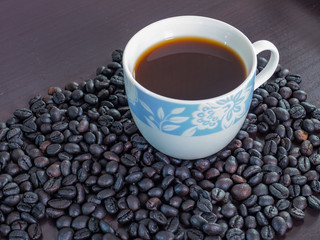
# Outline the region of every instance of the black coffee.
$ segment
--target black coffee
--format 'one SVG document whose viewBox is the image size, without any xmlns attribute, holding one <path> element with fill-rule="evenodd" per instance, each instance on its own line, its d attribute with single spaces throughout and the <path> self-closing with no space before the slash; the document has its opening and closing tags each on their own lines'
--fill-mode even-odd
<svg viewBox="0 0 320 240">
<path fill-rule="evenodd" d="M 147 49 L 139 58 L 134 69 L 134 74 L 135 78 L 141 85 L 150 90 L 161 95 L 177 99 L 190 100 L 197 100 L 215 97 L 224 94 L 240 85 L 245 79 L 247 74 L 244 62 L 236 52 L 228 46 L 216 41 L 204 38 L 196 37 L 180 37 L 161 42 Z"/>
</svg>

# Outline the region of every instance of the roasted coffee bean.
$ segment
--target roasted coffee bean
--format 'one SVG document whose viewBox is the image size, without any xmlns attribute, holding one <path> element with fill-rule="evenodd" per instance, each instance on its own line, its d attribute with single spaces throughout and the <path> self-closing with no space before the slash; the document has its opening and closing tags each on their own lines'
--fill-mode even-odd
<svg viewBox="0 0 320 240">
<path fill-rule="evenodd" d="M 155 235 L 155 239 L 158 240 L 168 240 L 166 239 L 171 240 L 176 239 L 174 234 L 172 232 L 166 231 L 160 231 Z"/>
<path fill-rule="evenodd" d="M 306 111 L 303 106 L 299 104 L 294 104 L 296 105 L 293 105 L 289 111 L 291 117 L 294 119 L 302 118 L 306 115 Z"/>
<path fill-rule="evenodd" d="M 258 240 L 260 239 L 260 235 L 258 231 L 256 229 L 252 228 L 251 228 L 247 230 L 245 234 L 246 234 L 246 239 L 249 240 Z"/>
<path fill-rule="evenodd" d="M 307 199 L 303 196 L 298 196 L 294 198 L 292 202 L 292 206 L 299 209 L 304 210 L 306 209 L 308 205 L 307 203 Z"/>
<path fill-rule="evenodd" d="M 320 154 L 314 153 L 309 157 L 309 160 L 312 164 L 316 166 L 320 164 Z"/>
<path fill-rule="evenodd" d="M 279 199 L 288 198 L 289 194 L 289 192 L 288 188 L 287 188 L 281 184 L 279 183 L 273 183 L 273 184 L 269 186 L 269 190 L 271 194 L 275 197 Z"/>
<path fill-rule="evenodd" d="M 107 213 L 104 207 L 103 207 L 99 205 L 98 204 L 95 210 L 91 215 L 96 218 L 101 219 L 103 219 L 107 214 Z"/>
<path fill-rule="evenodd" d="M 271 219 L 277 215 L 278 215 L 278 210 L 275 206 L 271 205 L 269 205 L 265 207 L 263 211 L 264 215 L 268 218 Z"/>
<path fill-rule="evenodd" d="M 245 238 L 245 234 L 241 229 L 235 228 L 231 228 L 227 231 L 226 235 L 226 239 L 229 240 L 235 239 L 244 240 Z"/>
<path fill-rule="evenodd" d="M 191 225 L 198 229 L 201 229 L 203 225 L 208 223 L 208 221 L 200 215 L 193 215 L 190 219 L 190 221 Z"/>
<path fill-rule="evenodd" d="M 126 166 L 131 167 L 136 165 L 136 158 L 129 154 L 124 154 L 121 158 L 121 162 Z"/>
<path fill-rule="evenodd" d="M 48 201 L 48 205 L 53 208 L 58 209 L 67 209 L 72 203 L 72 201 L 71 200 L 63 199 L 52 199 Z"/>
<path fill-rule="evenodd" d="M 123 210 L 119 213 L 117 217 L 117 221 L 121 224 L 125 224 L 130 222 L 133 219 L 134 215 L 132 211 L 133 210 L 125 209 Z"/>
<path fill-rule="evenodd" d="M 74 230 L 72 228 L 66 227 L 67 228 L 63 228 L 59 230 L 58 236 L 58 240 L 72 240 L 74 236 Z"/>
<path fill-rule="evenodd" d="M 306 197 L 312 195 L 312 190 L 310 186 L 306 184 L 307 185 L 302 186 L 301 191 L 301 195 Z"/>
<path fill-rule="evenodd" d="M 91 235 L 91 233 L 89 229 L 88 228 L 85 228 L 81 229 L 75 232 L 73 237 L 74 239 L 75 240 L 81 240 L 88 239 Z"/>
<path fill-rule="evenodd" d="M 275 231 L 273 230 L 272 226 L 268 225 L 263 227 L 262 227 L 260 232 L 261 236 L 262 239 L 266 240 L 270 240 L 274 239 L 275 235 Z"/>
<path fill-rule="evenodd" d="M 273 197 L 269 195 L 262 195 L 264 196 L 259 196 L 258 203 L 261 206 L 266 206 L 274 204 L 274 202 L 275 202 Z"/>
<path fill-rule="evenodd" d="M 7 206 L 11 207 L 15 206 L 20 202 L 21 198 L 21 196 L 17 194 L 18 195 L 13 195 L 7 196 L 7 197 L 3 199 L 3 204 L 5 204 Z"/>
<path fill-rule="evenodd" d="M 227 203 L 223 205 L 221 209 L 221 214 L 226 217 L 229 218 L 230 218 L 236 215 L 237 213 L 237 209 L 235 205 L 231 203 Z"/>
<path fill-rule="evenodd" d="M 189 193 L 189 189 L 185 184 L 181 183 L 178 184 L 174 186 L 174 191 L 177 195 L 182 197 L 187 195 Z"/>
<path fill-rule="evenodd" d="M 39 202 L 40 203 L 38 203 L 34 206 L 33 207 L 31 211 L 31 214 L 37 219 L 42 219 L 45 215 L 46 209 L 45 211 L 45 206 L 44 204 Z"/>
<path fill-rule="evenodd" d="M 212 208 L 213 208 L 211 203 L 210 200 L 203 198 L 201 198 L 201 199 L 197 201 L 196 205 L 199 210 L 203 212 L 210 213 L 208 212 L 212 212 Z"/>
<path fill-rule="evenodd" d="M 290 201 L 285 199 L 281 199 L 277 201 L 276 206 L 279 211 L 282 211 L 288 209 L 290 205 Z"/>
<path fill-rule="evenodd" d="M 60 152 L 62 151 L 62 147 L 61 145 L 57 143 L 52 143 L 54 144 L 50 144 L 46 149 L 46 153 L 50 156 L 55 156 Z"/>
<path fill-rule="evenodd" d="M 320 210 L 320 202 L 319 198 L 313 195 L 309 195 L 311 196 L 308 196 L 307 201 L 308 201 L 308 205 L 312 208 L 318 210 Z"/>
<path fill-rule="evenodd" d="M 266 123 L 270 125 L 274 125 L 276 122 L 276 115 L 274 111 L 270 109 L 267 109 L 264 113 L 263 118 Z"/>
<path fill-rule="evenodd" d="M 13 182 L 7 184 L 3 187 L 2 191 L 4 196 L 6 196 L 15 195 L 20 193 L 20 189 L 17 183 Z"/>
<path fill-rule="evenodd" d="M 283 108 L 277 107 L 274 109 L 273 110 L 275 114 L 277 119 L 281 121 L 285 121 L 289 120 L 290 116 L 289 112 L 285 109 Z"/>
<path fill-rule="evenodd" d="M 46 182 L 45 183 L 43 187 L 44 191 L 48 192 L 49 193 L 53 193 L 55 192 L 60 188 L 61 184 L 61 178 L 55 179 L 57 178 L 51 178 Z"/>
<path fill-rule="evenodd" d="M 143 177 L 143 173 L 141 172 L 134 172 L 132 173 L 127 176 L 126 176 L 125 180 L 126 182 L 131 184 L 139 182 Z"/>
<path fill-rule="evenodd" d="M 68 186 L 64 187 L 61 187 L 57 192 L 57 194 L 61 197 L 65 199 L 70 199 L 70 200 L 75 198 L 77 193 L 76 188 L 73 186 Z"/>
<path fill-rule="evenodd" d="M 299 220 L 303 220 L 305 218 L 305 214 L 303 210 L 293 207 L 289 210 L 290 215 L 295 219 Z"/>
<path fill-rule="evenodd" d="M 20 230 L 14 230 L 10 232 L 9 235 L 8 234 L 10 240 L 12 239 L 13 240 L 28 240 L 30 239 L 28 233 L 26 231 Z"/>
<path fill-rule="evenodd" d="M 219 224 L 215 223 L 207 223 L 202 226 L 202 230 L 208 235 L 218 235 L 222 232 L 222 228 Z"/>
<path fill-rule="evenodd" d="M 240 183 L 242 184 L 237 184 L 232 187 L 231 189 L 231 193 L 234 199 L 241 201 L 247 198 L 251 195 L 252 190 L 250 185 L 246 183 Z"/>
<path fill-rule="evenodd" d="M 243 225 L 244 225 L 244 221 L 243 217 L 239 215 L 235 215 L 235 216 L 231 218 L 229 222 L 229 226 L 232 228 L 237 228 L 242 229 Z"/>
<path fill-rule="evenodd" d="M 22 220 L 18 220 L 14 221 L 11 225 L 11 229 L 14 230 L 26 230 L 28 226 L 28 223 L 26 221 Z"/>
<path fill-rule="evenodd" d="M 22 220 L 26 221 L 26 222 L 31 224 L 32 223 L 37 223 L 37 222 L 36 218 L 31 215 L 31 214 L 26 212 L 22 212 L 20 215 Z"/>
<path fill-rule="evenodd" d="M 70 227 L 72 222 L 72 218 L 69 216 L 66 215 L 64 216 L 59 217 L 56 221 L 56 227 L 59 229 L 66 227 Z"/>
<path fill-rule="evenodd" d="M 38 195 L 36 193 L 32 192 L 26 192 L 23 194 L 22 201 L 25 203 L 33 204 L 37 202 L 38 200 Z"/>
<path fill-rule="evenodd" d="M 7 237 L 11 230 L 10 226 L 6 224 L 0 224 L 0 236 L 3 237 Z"/>
<path fill-rule="evenodd" d="M 265 226 L 268 225 L 268 220 L 264 214 L 265 213 L 263 213 L 259 211 L 256 213 L 256 219 L 257 223 L 261 226 Z"/>
<path fill-rule="evenodd" d="M 16 207 L 19 212 L 28 212 L 30 213 L 32 208 L 31 204 L 20 202 Z M 1 219 L 0 221 L 1 223 Z"/>
<path fill-rule="evenodd" d="M 40 225 L 36 223 L 32 224 L 28 227 L 28 233 L 31 239 L 40 239 L 42 235 L 42 231 Z"/>
<path fill-rule="evenodd" d="M 218 188 L 219 188 L 225 191 L 229 191 L 228 190 L 233 184 L 233 183 L 232 179 L 228 178 L 219 178 L 216 182 L 215 186 Z"/>
<path fill-rule="evenodd" d="M 110 214 L 114 214 L 118 212 L 118 208 L 116 199 L 112 197 L 109 197 L 104 200 L 104 204 L 106 211 Z"/>
<path fill-rule="evenodd" d="M 203 235 L 202 231 L 194 229 L 191 229 L 187 231 L 187 233 L 188 239 L 193 240 L 203 240 L 204 238 L 204 233 Z"/>
<path fill-rule="evenodd" d="M 143 239 L 151 239 L 150 233 L 146 226 L 141 223 L 140 222 L 138 229 L 138 236 L 142 238 Z"/>
<path fill-rule="evenodd" d="M 225 191 L 221 190 L 223 189 L 217 188 L 213 188 L 211 192 L 211 195 L 212 199 L 218 202 L 222 200 L 223 199 L 225 195 Z"/>
<path fill-rule="evenodd" d="M 294 184 L 302 186 L 302 185 L 306 184 L 307 180 L 308 180 L 306 176 L 299 175 L 295 175 L 291 177 L 291 182 Z"/>
<path fill-rule="evenodd" d="M 257 224 L 257 221 L 255 217 L 254 216 L 250 216 L 250 215 L 246 217 L 245 216 L 244 223 L 245 227 L 249 229 L 252 228 L 256 228 Z"/>
<path fill-rule="evenodd" d="M 27 171 L 32 167 L 32 163 L 30 157 L 26 155 L 21 156 L 18 160 L 18 165 L 22 170 Z"/>
<path fill-rule="evenodd" d="M 154 210 L 150 211 L 150 219 L 154 220 L 156 222 L 161 225 L 166 225 L 168 220 L 167 221 L 167 217 L 161 212 L 157 210 Z"/>
<path fill-rule="evenodd" d="M 310 185 L 312 190 L 317 193 L 320 193 L 320 181 L 318 180 L 312 180 Z"/>
<path fill-rule="evenodd" d="M 88 221 L 89 221 L 89 217 L 84 215 L 80 215 L 73 219 L 73 220 L 71 224 L 72 228 L 75 230 L 79 230 L 84 228 L 87 227 Z"/>
<path fill-rule="evenodd" d="M 47 215 L 52 218 L 58 218 L 65 214 L 65 212 L 63 210 L 51 208 L 46 208 L 45 210 Z"/>
<path fill-rule="evenodd" d="M 21 109 L 17 109 L 13 112 L 14 116 L 20 119 L 26 119 L 32 116 L 32 111 L 30 109 L 26 108 L 19 108 Z"/>
<path fill-rule="evenodd" d="M 98 192 L 97 194 L 97 198 L 100 200 L 107 199 L 105 198 L 111 197 L 115 195 L 115 191 L 112 189 L 107 189 L 109 188 L 105 189 L 104 189 Z"/>
<path fill-rule="evenodd" d="M 284 219 L 287 226 L 287 229 L 291 229 L 293 226 L 293 221 L 290 214 L 286 211 L 281 211 L 280 213 L 279 211 L 279 216 L 283 218 Z"/>
</svg>

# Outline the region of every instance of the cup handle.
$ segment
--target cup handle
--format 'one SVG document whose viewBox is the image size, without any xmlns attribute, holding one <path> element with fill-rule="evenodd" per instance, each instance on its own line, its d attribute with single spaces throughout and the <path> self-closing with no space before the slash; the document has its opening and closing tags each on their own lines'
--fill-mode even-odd
<svg viewBox="0 0 320 240">
<path fill-rule="evenodd" d="M 278 65 L 279 59 L 279 53 L 277 49 L 274 44 L 266 40 L 260 40 L 253 43 L 253 47 L 256 55 L 257 55 L 261 52 L 266 51 L 270 51 L 271 53 L 270 58 L 267 64 L 263 70 L 256 76 L 254 88 L 255 89 L 262 85 L 265 82 L 273 75 Z"/>
</svg>

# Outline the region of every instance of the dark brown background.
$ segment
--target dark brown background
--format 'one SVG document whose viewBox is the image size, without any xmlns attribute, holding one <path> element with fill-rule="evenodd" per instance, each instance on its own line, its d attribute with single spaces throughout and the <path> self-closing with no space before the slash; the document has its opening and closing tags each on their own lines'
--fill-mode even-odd
<svg viewBox="0 0 320 240">
<path fill-rule="evenodd" d="M 219 19 L 235 26 L 247 35 L 252 42 L 262 39 L 270 40 L 278 47 L 280 54 L 280 63 L 294 73 L 302 74 L 304 80 L 301 87 L 309 93 L 309 101 L 320 107 L 319 89 L 320 59 L 320 0 L 258 0 L 243 0 L 239 1 L 223 0 L 203 0 L 199 1 L 183 0 L 166 1 L 152 0 L 124 0 L 120 1 L 112 0 L 59 0 L 55 1 L 35 0 L 31 1 L 19 0 L 0 0 L 0 122 L 12 116 L 13 109 L 27 106 L 27 101 L 33 96 L 39 93 L 45 96 L 47 89 L 51 86 L 63 87 L 67 81 L 83 81 L 93 75 L 97 66 L 107 64 L 111 59 L 110 54 L 115 49 L 125 47 L 126 43 L 133 34 L 146 25 L 162 18 L 179 15 L 201 15 Z M 291 240 L 306 239 L 315 240 L 320 238 L 320 219 L 317 213 L 308 212 L 306 219 L 282 238 Z M 46 224 L 45 239 L 55 239 L 51 231 L 47 231 L 50 226 Z"/>
</svg>

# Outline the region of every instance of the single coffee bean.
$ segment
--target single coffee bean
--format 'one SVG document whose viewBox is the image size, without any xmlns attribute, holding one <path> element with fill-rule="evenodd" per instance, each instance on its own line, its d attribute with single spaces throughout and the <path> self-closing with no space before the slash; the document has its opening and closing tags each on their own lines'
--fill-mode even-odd
<svg viewBox="0 0 320 240">
<path fill-rule="evenodd" d="M 226 217 L 229 218 L 230 218 L 236 215 L 237 213 L 237 209 L 235 205 L 231 203 L 226 203 L 228 204 L 224 204 L 221 209 L 221 214 Z"/>
<path fill-rule="evenodd" d="M 271 219 L 277 215 L 278 215 L 278 210 L 275 206 L 271 205 L 269 205 L 265 207 L 263 211 L 264 215 L 268 218 Z"/>
<path fill-rule="evenodd" d="M 212 205 L 210 201 L 210 200 L 204 198 L 200 198 L 202 199 L 198 200 L 196 205 L 199 209 L 200 211 L 208 213 L 208 212 L 212 212 Z"/>
<path fill-rule="evenodd" d="M 45 217 L 46 209 L 45 210 L 45 205 L 42 203 L 40 202 L 38 203 L 34 206 L 33 207 L 31 211 L 31 214 L 37 219 L 41 219 Z"/>
<path fill-rule="evenodd" d="M 190 221 L 191 225 L 198 229 L 201 229 L 203 225 L 208 223 L 208 221 L 200 215 L 193 215 L 190 219 Z"/>
<path fill-rule="evenodd" d="M 273 184 L 269 186 L 269 190 L 271 194 L 275 197 L 279 199 L 288 198 L 289 194 L 289 192 L 288 188 L 287 188 L 281 184 L 279 183 L 273 183 Z"/>
<path fill-rule="evenodd" d="M 295 219 L 298 220 L 303 220 L 305 216 L 305 214 L 303 210 L 293 207 L 289 210 L 290 215 Z"/>
<path fill-rule="evenodd" d="M 161 225 L 163 225 L 167 224 L 167 220 L 168 221 L 166 216 L 161 212 L 157 210 L 152 210 L 154 211 L 150 211 L 150 219 L 154 220 L 156 222 Z"/>
<path fill-rule="evenodd" d="M 222 232 L 222 228 L 219 224 L 215 223 L 207 223 L 202 226 L 202 230 L 208 235 L 218 235 Z"/>
<path fill-rule="evenodd" d="M 237 184 L 232 187 L 231 189 L 231 193 L 233 197 L 237 200 L 241 201 L 246 199 L 247 198 L 251 195 L 252 190 L 250 185 L 246 183 L 240 183 L 242 184 Z"/>
<path fill-rule="evenodd" d="M 292 202 L 292 206 L 299 209 L 304 210 L 306 209 L 308 205 L 307 203 L 307 199 L 303 196 L 298 196 L 294 198 Z"/>
<path fill-rule="evenodd" d="M 288 209 L 290 205 L 290 201 L 286 199 L 281 199 L 277 201 L 276 206 L 279 211 L 282 211 Z"/>
<path fill-rule="evenodd" d="M 35 224 L 31 224 L 28 228 L 28 230 L 27 230 L 29 235 L 31 239 L 40 239 L 42 235 L 42 231 L 40 225 L 37 223 L 33 223 Z"/>
<path fill-rule="evenodd" d="M 318 180 L 312 180 L 310 185 L 312 190 L 317 193 L 320 193 L 320 181 Z"/>
<path fill-rule="evenodd" d="M 22 201 L 25 203 L 33 204 L 38 202 L 38 195 L 36 193 L 32 192 L 26 192 L 23 194 Z"/>
<path fill-rule="evenodd" d="M 246 239 L 245 238 L 245 234 L 241 229 L 235 228 L 231 228 L 227 231 L 226 236 L 227 240 L 237 239 L 242 240 Z"/>
<path fill-rule="evenodd" d="M 119 213 L 117 217 L 117 221 L 121 224 L 125 224 L 129 222 L 133 219 L 134 215 L 132 211 L 133 210 L 125 209 L 123 210 Z"/>
<path fill-rule="evenodd" d="M 66 227 L 70 227 L 72 222 L 72 218 L 70 216 L 64 215 L 66 216 L 62 216 L 57 219 L 56 223 L 56 227 L 59 229 Z"/>
<path fill-rule="evenodd" d="M 202 231 L 195 229 L 191 229 L 187 231 L 187 233 L 188 239 L 193 240 L 202 240 L 204 239 L 204 235 L 203 235 Z"/>
<path fill-rule="evenodd" d="M 268 225 L 263 227 L 262 227 L 260 232 L 261 236 L 262 239 L 266 240 L 270 240 L 274 239 L 275 235 L 275 232 L 273 228 L 271 227 L 273 226 Z"/>
<path fill-rule="evenodd" d="M 7 184 L 3 187 L 2 191 L 4 196 L 6 196 L 15 195 L 20 193 L 20 189 L 17 183 L 13 182 Z"/>
<path fill-rule="evenodd" d="M 260 235 L 258 231 L 256 229 L 252 228 L 251 228 L 247 230 L 245 234 L 246 234 L 246 239 L 249 240 L 258 240 L 260 239 Z"/>
<path fill-rule="evenodd" d="M 171 232 L 167 231 L 160 231 L 155 235 L 155 239 L 158 240 L 171 240 L 175 239 L 175 235 Z"/>
<path fill-rule="evenodd" d="M 308 196 L 307 201 L 308 201 L 308 205 L 312 208 L 318 210 L 320 210 L 320 202 L 319 198 L 313 195 L 309 195 L 311 196 Z"/>
<path fill-rule="evenodd" d="M 85 228 L 81 229 L 75 232 L 73 237 L 74 239 L 75 240 L 81 240 L 88 239 L 91 235 L 91 233 L 89 229 L 88 228 Z"/>
<path fill-rule="evenodd" d="M 26 231 L 20 230 L 14 230 L 10 232 L 9 235 L 9 239 L 16 240 L 28 240 L 30 239 L 28 233 Z"/>
</svg>

